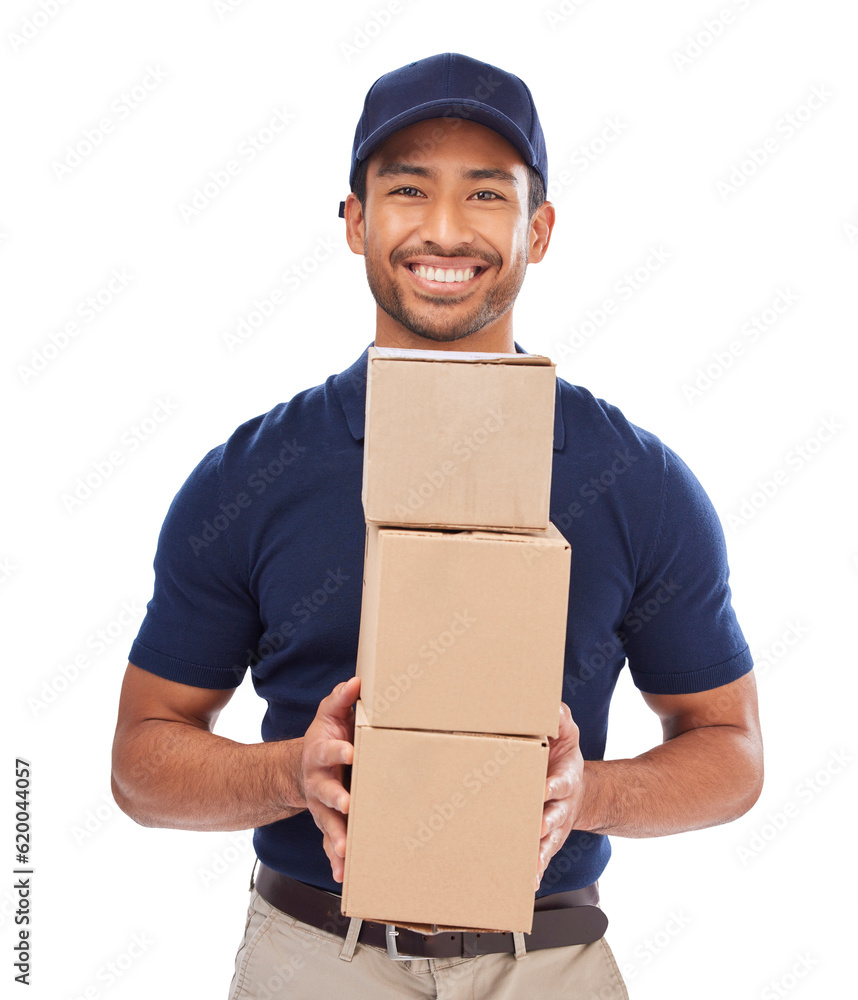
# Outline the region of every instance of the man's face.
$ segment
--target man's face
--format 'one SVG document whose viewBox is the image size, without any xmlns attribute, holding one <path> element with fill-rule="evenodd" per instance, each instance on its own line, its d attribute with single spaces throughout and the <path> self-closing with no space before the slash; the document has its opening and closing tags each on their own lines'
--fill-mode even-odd
<svg viewBox="0 0 858 1000">
<path fill-rule="evenodd" d="M 368 162 L 366 202 L 355 240 L 362 236 L 368 282 L 379 307 L 399 326 L 433 342 L 453 342 L 493 326 L 511 309 L 522 283 L 528 261 L 541 259 L 543 249 L 528 218 L 528 174 L 519 152 L 494 130 L 463 119 L 434 119 L 416 123 L 394 134 L 373 153 Z"/>
</svg>

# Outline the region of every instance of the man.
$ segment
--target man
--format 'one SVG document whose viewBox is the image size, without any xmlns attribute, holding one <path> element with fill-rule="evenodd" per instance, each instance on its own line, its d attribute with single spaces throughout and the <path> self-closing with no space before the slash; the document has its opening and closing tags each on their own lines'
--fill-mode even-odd
<svg viewBox="0 0 858 1000">
<path fill-rule="evenodd" d="M 535 903 L 547 929 L 531 935 L 398 935 L 406 961 L 390 961 L 380 926 L 343 919 L 339 910 L 349 795 L 343 782 L 352 747 L 364 530 L 360 498 L 367 351 L 350 368 L 246 424 L 206 456 L 179 492 L 167 516 L 157 550 L 155 593 L 131 653 L 120 702 L 113 766 L 114 793 L 123 810 L 143 825 L 205 830 L 256 829 L 254 843 L 260 863 L 230 997 L 308 996 L 626 997 L 625 989 L 605 938 L 576 931 L 569 912 L 598 900 L 595 884 L 609 860 L 608 834 L 639 837 L 664 835 L 731 821 L 754 805 L 762 783 L 762 754 L 751 657 L 731 607 L 723 533 L 706 494 L 681 460 L 652 435 L 628 423 L 617 409 L 558 378 L 550 517 L 572 543 L 573 567 L 560 735 L 551 742 Z M 556 214 L 544 197 L 547 169 L 543 134 L 529 90 L 520 79 L 493 66 L 450 53 L 415 62 L 379 79 L 369 91 L 355 137 L 349 195 L 341 208 L 350 249 L 363 256 L 377 309 L 376 346 L 511 353 L 523 350 L 513 339 L 512 309 L 528 265 L 543 260 Z M 661 719 L 665 742 L 631 760 L 603 761 L 609 701 L 625 658 L 646 703 Z M 268 701 L 260 744 L 242 745 L 215 735 L 211 729 L 250 664 L 257 692 Z"/>
</svg>

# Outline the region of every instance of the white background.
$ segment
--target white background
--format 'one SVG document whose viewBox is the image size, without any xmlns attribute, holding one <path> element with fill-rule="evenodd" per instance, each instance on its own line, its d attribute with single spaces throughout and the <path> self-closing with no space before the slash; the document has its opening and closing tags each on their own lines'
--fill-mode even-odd
<svg viewBox="0 0 858 1000">
<path fill-rule="evenodd" d="M 559 375 L 606 398 L 679 451 L 707 488 L 725 525 L 736 610 L 756 657 L 767 758 L 766 788 L 754 811 L 729 826 L 657 840 L 614 840 L 614 856 L 601 882 L 611 942 L 633 998 L 843 996 L 851 980 L 855 883 L 850 848 L 855 796 L 854 610 L 858 586 L 858 533 L 854 521 L 856 270 L 858 262 L 858 101 L 854 6 L 833 0 L 697 0 L 458 3 L 288 4 L 266 0 L 129 3 L 125 0 L 6 0 L 0 18 L 2 404 L 6 469 L 0 542 L 6 702 L 0 775 L 5 775 L 0 890 L 3 995 L 13 992 L 13 769 L 15 755 L 32 761 L 34 998 L 225 997 L 243 921 L 252 853 L 247 836 L 142 829 L 118 812 L 109 793 L 109 754 L 121 676 L 151 586 L 154 545 L 169 501 L 197 461 L 240 423 L 350 364 L 372 338 L 374 313 L 361 262 L 346 249 L 336 205 L 345 196 L 353 130 L 369 85 L 386 70 L 443 50 L 463 51 L 520 74 L 532 89 L 546 133 L 558 221 L 549 255 L 530 272 L 516 310 L 516 339 L 526 350 L 555 358 Z M 625 677 L 614 701 L 607 757 L 631 756 L 660 741 L 659 725 Z M 222 339 L 298 264 L 306 273 L 271 317 L 231 352 Z M 255 742 L 263 708 L 247 681 L 221 718 L 220 733 Z M 242 170 L 190 220 L 180 209 L 232 158 Z M 290 122 L 251 162 L 237 151 L 279 112 Z M 741 331 L 781 294 L 794 300 L 755 341 Z M 67 496 L 100 465 L 111 473 L 79 503 Z M 640 267 L 640 288 L 622 300 L 616 284 Z M 80 311 L 99 290 L 104 304 L 88 323 Z M 113 125 L 92 148 L 86 139 L 105 117 Z M 693 396 L 687 389 L 709 365 L 711 383 Z M 595 315 L 607 297 L 619 306 L 600 326 Z M 64 343 L 60 331 L 74 320 L 79 332 Z"/>
</svg>

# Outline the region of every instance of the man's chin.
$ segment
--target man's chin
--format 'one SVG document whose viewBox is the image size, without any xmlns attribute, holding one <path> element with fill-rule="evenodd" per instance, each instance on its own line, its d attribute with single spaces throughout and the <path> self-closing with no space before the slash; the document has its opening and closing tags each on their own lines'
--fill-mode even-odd
<svg viewBox="0 0 858 1000">
<path fill-rule="evenodd" d="M 479 331 L 469 329 L 465 331 L 457 332 L 448 332 L 428 331 L 411 329 L 410 333 L 435 343 L 452 343 L 466 338 Z"/>
<path fill-rule="evenodd" d="M 413 335 L 432 343 L 451 343 L 462 340 L 478 332 L 498 317 L 492 307 L 491 296 L 488 302 L 475 302 L 469 306 L 462 304 L 470 295 L 436 296 L 422 292 L 408 302 L 402 290 L 375 282 L 373 274 L 368 266 L 367 275 L 371 291 L 378 307 L 399 325 Z"/>
<path fill-rule="evenodd" d="M 453 325 L 437 324 L 428 324 L 413 317 L 393 315 L 393 318 L 412 334 L 428 341 L 439 343 L 449 343 L 459 341 L 480 331 L 484 324 L 462 323 Z"/>
<path fill-rule="evenodd" d="M 395 321 L 415 336 L 437 343 L 451 343 L 468 337 L 482 329 L 487 324 L 477 321 L 464 319 L 460 317 L 459 322 L 452 324 L 440 321 L 435 323 L 429 322 L 408 312 L 397 310 L 391 310 L 382 306 L 383 311 Z"/>
</svg>

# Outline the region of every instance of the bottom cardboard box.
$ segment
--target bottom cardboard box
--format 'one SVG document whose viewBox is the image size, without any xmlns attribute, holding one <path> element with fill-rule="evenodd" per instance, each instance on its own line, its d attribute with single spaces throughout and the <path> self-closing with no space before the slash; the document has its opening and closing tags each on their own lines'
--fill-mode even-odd
<svg viewBox="0 0 858 1000">
<path fill-rule="evenodd" d="M 548 751 L 548 739 L 369 727 L 362 704 L 358 701 L 342 902 L 344 914 L 378 922 L 414 926 L 422 930 L 469 929 L 530 933 Z"/>
</svg>

